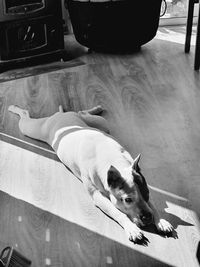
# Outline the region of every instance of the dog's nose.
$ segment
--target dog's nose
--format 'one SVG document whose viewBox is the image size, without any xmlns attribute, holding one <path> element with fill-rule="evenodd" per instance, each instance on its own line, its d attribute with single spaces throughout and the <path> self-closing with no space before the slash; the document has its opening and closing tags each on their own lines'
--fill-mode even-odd
<svg viewBox="0 0 200 267">
<path fill-rule="evenodd" d="M 152 223 L 153 219 L 153 217 L 151 213 L 150 212 L 147 212 L 143 213 L 140 217 L 141 221 L 146 225 Z"/>
</svg>

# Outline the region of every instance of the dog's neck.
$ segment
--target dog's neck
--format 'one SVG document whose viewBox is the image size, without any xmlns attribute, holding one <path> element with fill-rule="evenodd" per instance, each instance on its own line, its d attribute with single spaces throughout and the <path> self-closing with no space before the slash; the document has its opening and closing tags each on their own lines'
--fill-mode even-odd
<svg viewBox="0 0 200 267">
<path fill-rule="evenodd" d="M 112 157 L 110 165 L 114 166 L 121 174 L 123 176 L 127 176 L 128 173 L 126 172 L 132 172 L 133 160 L 131 156 L 126 150 L 123 150 L 119 149 L 121 150 L 117 152 L 119 153 L 116 153 L 115 157 Z"/>
</svg>

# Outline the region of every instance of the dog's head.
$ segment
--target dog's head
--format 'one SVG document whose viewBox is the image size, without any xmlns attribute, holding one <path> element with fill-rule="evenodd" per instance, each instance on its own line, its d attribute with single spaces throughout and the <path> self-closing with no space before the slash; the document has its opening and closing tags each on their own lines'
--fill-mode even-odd
<svg viewBox="0 0 200 267">
<path fill-rule="evenodd" d="M 133 165 L 125 170 L 121 174 L 113 165 L 109 168 L 107 176 L 108 185 L 110 189 L 110 199 L 113 204 L 120 210 L 124 213 L 135 223 L 139 226 L 144 226 L 152 223 L 153 217 L 153 213 L 148 204 L 149 196 L 149 190 L 147 184 L 139 166 L 140 154 L 134 161 Z"/>
</svg>

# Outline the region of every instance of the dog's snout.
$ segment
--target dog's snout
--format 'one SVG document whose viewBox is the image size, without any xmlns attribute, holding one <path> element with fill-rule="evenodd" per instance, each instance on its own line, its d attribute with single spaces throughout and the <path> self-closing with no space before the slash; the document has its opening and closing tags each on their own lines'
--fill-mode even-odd
<svg viewBox="0 0 200 267">
<path fill-rule="evenodd" d="M 149 212 L 144 212 L 140 217 L 141 221 L 146 225 L 152 223 L 153 219 L 153 217 L 151 213 Z"/>
</svg>

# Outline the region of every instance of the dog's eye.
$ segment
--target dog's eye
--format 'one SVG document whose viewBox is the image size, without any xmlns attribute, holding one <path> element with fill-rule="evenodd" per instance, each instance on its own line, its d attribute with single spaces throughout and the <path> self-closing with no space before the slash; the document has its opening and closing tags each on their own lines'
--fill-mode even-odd
<svg viewBox="0 0 200 267">
<path fill-rule="evenodd" d="M 132 203 L 133 202 L 131 198 L 125 198 L 125 202 L 128 204 Z"/>
</svg>

